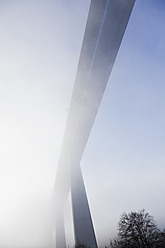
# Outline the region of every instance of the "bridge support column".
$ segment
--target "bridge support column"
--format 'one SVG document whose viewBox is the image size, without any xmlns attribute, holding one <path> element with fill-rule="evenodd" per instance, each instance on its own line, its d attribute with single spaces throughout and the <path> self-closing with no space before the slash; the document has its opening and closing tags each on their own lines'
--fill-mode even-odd
<svg viewBox="0 0 165 248">
<path fill-rule="evenodd" d="M 66 248 L 66 243 L 65 230 L 64 223 L 63 214 L 62 210 L 61 213 L 59 210 L 57 217 L 56 215 L 56 219 L 55 234 L 56 244 L 55 248 Z"/>
<path fill-rule="evenodd" d="M 97 248 L 97 244 L 94 230 L 91 216 L 89 207 L 86 193 L 81 170 L 79 163 L 78 164 L 76 160 L 71 160 L 73 161 L 70 161 L 70 169 L 71 189 L 71 196 L 72 206 L 73 218 L 74 230 L 75 240 L 76 244 L 83 244 L 88 246 L 91 248 Z"/>
</svg>

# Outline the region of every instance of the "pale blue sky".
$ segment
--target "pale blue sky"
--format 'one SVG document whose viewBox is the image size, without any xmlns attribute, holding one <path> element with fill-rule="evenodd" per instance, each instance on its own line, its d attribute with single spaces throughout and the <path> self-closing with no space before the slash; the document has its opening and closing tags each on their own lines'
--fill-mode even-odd
<svg viewBox="0 0 165 248">
<path fill-rule="evenodd" d="M 74 0 L 66 1 L 34 0 L 12 1 L 0 1 L 0 111 L 0 145 L 1 149 L 0 164 L 0 248 L 20 246 L 39 247 L 44 244 L 43 228 L 47 220 L 47 214 L 55 176 L 67 115 L 71 95 L 89 6 L 89 0 L 78 1 Z M 165 58 L 165 4 L 163 0 L 151 1 L 137 0 L 134 8 L 112 73 L 92 131 L 81 164 L 98 241 L 108 243 L 110 238 L 116 234 L 116 226 L 120 216 L 123 212 L 144 208 L 153 215 L 161 228 L 165 228 L 165 219 L 164 214 L 165 202 L 164 198 L 165 188 L 164 174 L 165 170 L 165 134 L 164 130 L 165 122 L 165 76 L 164 72 Z"/>
</svg>

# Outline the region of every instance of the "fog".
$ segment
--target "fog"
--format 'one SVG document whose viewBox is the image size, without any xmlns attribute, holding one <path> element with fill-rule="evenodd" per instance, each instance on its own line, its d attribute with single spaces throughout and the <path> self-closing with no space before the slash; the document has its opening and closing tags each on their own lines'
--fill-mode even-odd
<svg viewBox="0 0 165 248">
<path fill-rule="evenodd" d="M 1 55 L 0 60 L 0 85 L 1 99 L 0 144 L 1 148 L 0 165 L 0 196 L 1 200 L 0 209 L 0 247 L 46 247 L 47 241 L 47 231 L 49 224 L 50 208 L 56 169 L 63 136 L 64 128 L 75 75 L 75 69 L 77 65 L 78 53 L 73 52 L 73 60 L 71 60 L 66 41 L 68 36 L 75 31 L 67 23 L 68 16 L 67 11 L 68 6 L 52 1 L 1 1 L 0 6 L 0 18 L 1 42 L 0 51 Z M 81 36 L 78 41 L 77 50 L 81 47 Z M 84 24 L 87 15 L 87 11 L 84 11 Z"/>
<path fill-rule="evenodd" d="M 52 204 L 52 198 L 54 183 L 64 132 L 79 57 L 90 1 L 86 0 L 82 1 L 20 0 L 8 0 L 0 2 L 0 29 L 1 33 L 0 48 L 0 151 L 0 248 L 30 248 L 51 247 L 53 242 L 52 223 L 54 216 Z M 160 0 L 147 3 L 142 0 L 137 0 L 117 58 L 114 68 L 94 125 L 82 160 L 81 165 L 97 238 L 99 244 L 108 244 L 110 238 L 116 234 L 116 226 L 120 216 L 123 212 L 144 208 L 154 216 L 160 228 L 165 228 L 164 209 L 164 191 L 165 187 L 164 176 L 164 123 L 164 59 L 165 45 L 164 19 L 165 3 Z M 67 243 L 73 245 L 73 225 L 71 221 L 70 197 L 65 207 L 65 215 Z"/>
</svg>

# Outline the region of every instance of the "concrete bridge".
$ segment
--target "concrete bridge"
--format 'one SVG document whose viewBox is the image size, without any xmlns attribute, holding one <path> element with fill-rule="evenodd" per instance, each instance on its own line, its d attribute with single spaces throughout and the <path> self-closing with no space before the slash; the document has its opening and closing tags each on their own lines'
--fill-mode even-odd
<svg viewBox="0 0 165 248">
<path fill-rule="evenodd" d="M 83 41 L 71 100 L 64 136 L 55 182 L 54 191 L 54 201 L 56 240 L 56 248 L 66 248 L 64 221 L 63 220 L 63 211 L 70 191 L 71 195 L 75 244 L 81 243 L 85 244 L 91 248 L 97 248 L 97 243 L 87 198 L 80 166 L 81 159 L 91 131 L 101 101 L 119 49 L 124 34 L 135 2 L 135 0 L 91 0 L 89 12 Z"/>
</svg>

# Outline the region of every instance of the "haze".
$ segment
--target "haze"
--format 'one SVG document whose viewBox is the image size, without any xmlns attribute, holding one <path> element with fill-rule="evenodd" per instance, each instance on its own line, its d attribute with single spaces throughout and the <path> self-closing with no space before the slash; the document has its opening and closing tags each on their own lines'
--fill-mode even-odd
<svg viewBox="0 0 165 248">
<path fill-rule="evenodd" d="M 58 1 L 44 0 L 14 1 L 8 0 L 0 2 L 0 29 L 1 33 L 0 46 L 0 145 L 1 149 L 0 162 L 0 248 L 26 248 L 49 247 L 51 242 L 49 238 L 51 198 L 57 165 L 61 147 L 68 110 L 82 42 L 90 0 L 76 1 Z M 165 32 L 164 28 L 165 16 L 165 4 L 163 0 L 151 1 L 136 0 L 135 4 L 114 68 L 86 148 L 81 165 L 98 242 L 100 244 L 109 244 L 109 239 L 114 237 L 119 216 L 125 211 L 137 210 L 143 208 L 154 216 L 160 228 L 165 228 L 164 208 L 165 204 L 164 196 L 165 190 L 164 172 L 165 152 L 165 134 L 164 130 L 165 122 L 165 77 L 164 73 L 165 57 Z M 69 202 L 66 208 L 66 224 L 71 230 L 70 216 L 71 212 Z M 73 242 L 73 233 L 67 233 L 68 242 L 71 246 Z"/>
</svg>

